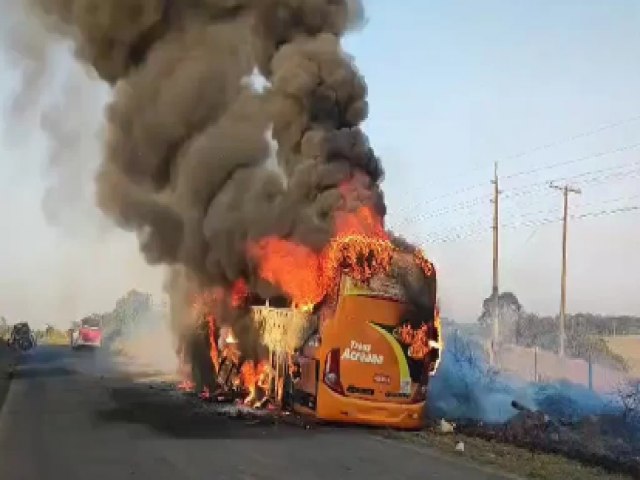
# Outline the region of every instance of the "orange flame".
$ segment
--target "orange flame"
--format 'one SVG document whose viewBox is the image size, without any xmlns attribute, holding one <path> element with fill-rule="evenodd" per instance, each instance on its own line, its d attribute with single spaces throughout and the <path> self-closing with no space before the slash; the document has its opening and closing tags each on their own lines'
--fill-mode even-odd
<svg viewBox="0 0 640 480">
<path fill-rule="evenodd" d="M 306 246 L 276 237 L 271 236 L 261 239 L 257 244 L 249 246 L 250 254 L 258 258 L 260 277 L 279 287 L 297 304 L 316 304 L 324 295 L 323 285 L 318 281 L 321 276 L 321 260 L 319 255 Z"/>
<path fill-rule="evenodd" d="M 243 364 L 241 368 L 240 375 L 242 381 L 245 385 L 249 387 L 253 385 L 257 382 L 257 373 L 254 361 L 248 361 Z"/>
<path fill-rule="evenodd" d="M 193 392 L 195 388 L 195 385 L 192 381 L 188 380 L 184 380 L 178 384 L 177 387 L 179 390 L 187 392 Z"/>
<path fill-rule="evenodd" d="M 419 329 L 414 329 L 408 324 L 396 327 L 393 332 L 394 337 L 400 342 L 408 347 L 408 355 L 415 360 L 423 360 L 431 350 L 437 350 L 439 353 L 438 357 L 431 369 L 430 374 L 435 374 L 441 360 L 443 345 L 441 321 L 438 308 L 436 306 L 433 324 L 423 324 Z"/>
<path fill-rule="evenodd" d="M 364 206 L 353 212 L 337 212 L 335 217 L 336 225 L 336 238 L 352 235 L 360 235 L 383 240 L 389 240 L 389 237 L 384 228 L 383 222 L 380 216 L 375 213 L 369 206 Z"/>
<path fill-rule="evenodd" d="M 238 341 L 234 335 L 230 327 L 226 327 L 222 330 L 221 334 L 223 334 L 222 356 L 226 358 L 233 363 L 236 364 L 239 362 L 240 356 L 240 352 L 238 346 Z"/>
<path fill-rule="evenodd" d="M 207 322 L 208 333 L 210 342 L 210 359 L 217 370 L 219 367 L 219 354 L 215 338 L 216 328 L 216 323 L 214 313 L 219 302 L 224 296 L 224 292 L 222 288 L 217 287 L 202 292 L 194 296 L 192 303 L 192 310 L 194 315 L 198 320 L 203 319 Z"/>
<path fill-rule="evenodd" d="M 226 344 L 236 344 L 239 342 L 233 333 L 233 332 L 231 328 L 229 328 L 228 327 L 227 332 L 224 342 L 225 341 Z"/>
<path fill-rule="evenodd" d="M 257 366 L 254 361 L 246 361 L 242 366 L 240 372 L 240 379 L 243 385 L 248 389 L 249 393 L 244 402 L 245 404 L 250 405 L 256 400 L 256 394 L 258 386 L 263 389 L 267 387 L 267 362 L 259 362 Z"/>
<path fill-rule="evenodd" d="M 209 335 L 210 345 L 210 357 L 213 364 L 217 370 L 219 366 L 220 359 L 215 336 L 215 328 L 216 330 L 215 318 L 212 314 L 207 315 Z"/>
<path fill-rule="evenodd" d="M 393 335 L 405 345 L 409 345 L 413 343 L 414 339 L 414 331 L 408 323 L 404 325 L 396 328 Z"/>
<path fill-rule="evenodd" d="M 434 322 L 434 326 L 438 340 L 429 342 L 429 347 L 431 348 L 438 349 L 439 353 L 438 358 L 432 368 L 430 374 L 433 375 L 436 373 L 441 361 L 444 349 L 444 343 L 442 331 L 442 326 L 439 308 L 436 305 Z"/>
<path fill-rule="evenodd" d="M 336 286 L 341 271 L 346 270 L 357 280 L 363 282 L 378 274 L 388 271 L 395 248 L 391 243 L 384 229 L 381 218 L 369 207 L 364 206 L 351 213 L 340 212 L 336 214 L 336 233 L 332 241 L 320 252 L 316 252 L 306 246 L 287 240 L 272 236 L 264 238 L 255 244 L 249 245 L 249 253 L 258 260 L 260 276 L 283 290 L 296 306 L 316 304 L 330 291 Z"/>
<path fill-rule="evenodd" d="M 233 285 L 231 291 L 231 303 L 232 307 L 237 308 L 243 304 L 245 300 L 249 293 L 249 288 L 246 282 L 242 279 L 238 279 Z"/>
</svg>

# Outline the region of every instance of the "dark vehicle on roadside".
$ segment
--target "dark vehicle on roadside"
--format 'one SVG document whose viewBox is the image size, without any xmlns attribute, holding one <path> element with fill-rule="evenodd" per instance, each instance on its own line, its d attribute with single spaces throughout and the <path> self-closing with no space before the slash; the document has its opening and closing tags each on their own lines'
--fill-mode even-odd
<svg viewBox="0 0 640 480">
<path fill-rule="evenodd" d="M 34 334 L 27 322 L 21 322 L 14 325 L 12 328 L 8 344 L 11 347 L 22 351 L 26 351 L 30 350 L 36 346 L 36 339 Z"/>
</svg>

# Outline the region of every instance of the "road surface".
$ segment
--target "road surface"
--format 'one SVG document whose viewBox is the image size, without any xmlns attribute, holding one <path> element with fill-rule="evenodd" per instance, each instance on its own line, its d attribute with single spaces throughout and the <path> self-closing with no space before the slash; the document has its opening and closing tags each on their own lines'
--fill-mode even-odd
<svg viewBox="0 0 640 480">
<path fill-rule="evenodd" d="M 9 348 L 6 344 L 4 339 L 0 338 L 0 409 L 4 401 L 8 389 L 10 378 L 10 372 L 12 360 L 13 357 Z"/>
<path fill-rule="evenodd" d="M 17 370 L 0 415 L 0 480 L 82 479 L 103 480 L 136 478 L 160 480 L 199 479 L 329 479 L 436 479 L 457 480 L 506 478 L 425 449 L 382 438 L 369 431 L 325 427 L 308 430 L 293 426 L 255 424 L 199 411 L 181 394 L 138 384 L 100 365 L 101 359 L 90 352 L 73 352 L 67 347 L 41 347 L 24 356 Z"/>
</svg>

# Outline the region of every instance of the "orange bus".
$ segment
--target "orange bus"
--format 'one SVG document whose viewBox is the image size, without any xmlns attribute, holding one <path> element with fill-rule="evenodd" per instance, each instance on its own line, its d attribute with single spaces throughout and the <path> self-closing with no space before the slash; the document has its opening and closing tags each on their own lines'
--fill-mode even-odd
<svg viewBox="0 0 640 480">
<path fill-rule="evenodd" d="M 403 260 L 411 262 L 414 275 L 424 275 L 419 283 L 421 290 L 408 293 L 408 289 L 390 276 L 376 276 L 366 283 L 360 283 L 346 273 L 342 274 L 334 301 L 327 301 L 316 307 L 309 318 L 314 327 L 309 329 L 304 342 L 288 357 L 279 397 L 286 407 L 321 420 L 407 429 L 420 428 L 423 424 L 428 379 L 437 369 L 442 347 L 439 316 L 436 304 L 436 285 L 435 270 L 428 276 L 418 267 L 414 254 L 397 253 Z M 271 364 L 277 371 L 280 367 L 275 362 Z"/>
</svg>

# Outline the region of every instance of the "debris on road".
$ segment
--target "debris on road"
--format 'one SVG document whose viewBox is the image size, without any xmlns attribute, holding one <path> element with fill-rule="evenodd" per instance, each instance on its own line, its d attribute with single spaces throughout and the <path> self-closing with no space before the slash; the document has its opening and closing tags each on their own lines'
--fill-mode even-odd
<svg viewBox="0 0 640 480">
<path fill-rule="evenodd" d="M 463 453 L 465 450 L 465 446 L 464 442 L 459 442 L 456 444 L 455 451 Z"/>
<path fill-rule="evenodd" d="M 439 425 L 439 432 L 444 434 L 453 433 L 455 429 L 455 424 L 445 421 L 447 420 L 441 419 Z"/>
</svg>

